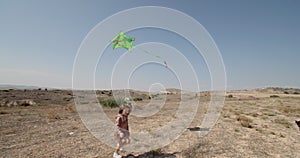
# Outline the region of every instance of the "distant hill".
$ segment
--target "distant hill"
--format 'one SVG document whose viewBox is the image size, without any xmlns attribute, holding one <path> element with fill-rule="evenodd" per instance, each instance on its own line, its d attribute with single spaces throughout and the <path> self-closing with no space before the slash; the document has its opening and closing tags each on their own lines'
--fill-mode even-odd
<svg viewBox="0 0 300 158">
<path fill-rule="evenodd" d="M 28 89 L 29 90 L 41 88 L 46 88 L 48 87 L 43 87 L 33 86 L 19 85 L 11 85 L 7 84 L 1 85 L 0 83 L 0 90 L 11 89 L 21 89 L 19 90 Z"/>
<path fill-rule="evenodd" d="M 269 87 L 265 88 L 259 88 L 254 90 L 265 93 L 270 93 L 285 94 L 300 94 L 300 89 L 296 88 L 289 88 L 273 87 Z"/>
</svg>

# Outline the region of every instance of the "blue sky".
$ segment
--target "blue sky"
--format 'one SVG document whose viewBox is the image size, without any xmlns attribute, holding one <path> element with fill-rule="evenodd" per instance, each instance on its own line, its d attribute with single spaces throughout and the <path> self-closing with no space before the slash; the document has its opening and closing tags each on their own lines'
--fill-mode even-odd
<svg viewBox="0 0 300 158">
<path fill-rule="evenodd" d="M 3 0 L 0 3 L 0 84 L 13 84 L 43 86 L 63 88 L 71 88 L 73 63 L 80 44 L 91 29 L 104 19 L 122 10 L 142 6 L 162 6 L 178 10 L 187 14 L 203 25 L 213 38 L 219 49 L 223 58 L 227 76 L 227 89 L 241 89 L 273 86 L 278 87 L 291 87 L 300 88 L 300 74 L 298 69 L 300 65 L 300 9 L 300 2 L 296 0 L 268 0 L 264 1 L 256 0 L 199 1 L 153 0 L 128 0 L 116 1 L 112 0 L 90 1 L 59 0 L 47 1 L 29 0 L 25 1 Z M 181 51 L 194 67 L 202 88 L 209 89 L 211 83 L 209 73 L 202 57 L 195 52 L 194 48 L 180 37 L 166 31 L 155 29 L 142 29 L 128 32 L 129 36 L 135 37 L 137 45 L 146 42 L 160 42 L 169 44 Z M 130 88 L 147 90 L 154 83 L 163 83 L 165 87 L 177 87 L 179 83 L 171 72 L 156 64 L 149 64 L 140 68 L 135 72 L 130 80 Z M 111 71 L 115 61 L 125 52 L 121 50 L 113 51 L 106 49 L 103 59 L 99 60 L 95 79 L 97 88 L 106 89 L 112 88 L 110 84 Z M 185 70 L 176 70 L 180 74 Z"/>
</svg>

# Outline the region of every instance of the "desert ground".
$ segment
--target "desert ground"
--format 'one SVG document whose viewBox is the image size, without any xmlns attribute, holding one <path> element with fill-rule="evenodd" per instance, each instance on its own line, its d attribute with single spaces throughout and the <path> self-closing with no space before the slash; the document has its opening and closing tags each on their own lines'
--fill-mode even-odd
<svg viewBox="0 0 300 158">
<path fill-rule="evenodd" d="M 278 88 L 262 88 L 260 89 L 227 91 L 224 104 L 219 119 L 215 125 L 205 137 L 200 137 L 197 131 L 187 129 L 173 142 L 161 148 L 145 152 L 122 152 L 123 157 L 150 158 L 176 158 L 220 157 L 288 157 L 295 158 L 300 157 L 300 133 L 299 129 L 295 123 L 295 120 L 300 120 L 300 89 Z M 11 157 L 77 157 L 100 158 L 109 158 L 113 155 L 114 149 L 103 143 L 93 136 L 83 123 L 75 107 L 73 98 L 74 98 L 73 92 L 69 90 L 47 90 L 43 89 L 29 90 L 18 90 L 10 89 L 0 91 L 0 157 L 10 158 Z M 181 97 L 179 90 L 169 90 L 170 94 L 158 94 L 154 96 L 157 97 L 160 95 L 166 96 L 166 103 L 155 115 L 145 118 L 141 118 L 134 116 L 129 117 L 129 125 L 131 131 L 150 130 L 162 126 L 172 119 L 178 107 Z M 189 127 L 192 128 L 199 127 L 206 112 L 206 108 L 210 101 L 210 92 L 202 92 L 194 95 L 200 99 L 199 106 L 197 113 Z M 146 106 L 155 97 L 146 92 L 136 91 L 130 90 L 131 97 L 135 98 L 134 106 Z M 112 91 L 108 90 L 95 91 L 99 100 L 103 100 L 112 98 Z M 113 121 L 115 116 L 118 112 L 118 108 L 103 107 L 105 114 Z"/>
</svg>

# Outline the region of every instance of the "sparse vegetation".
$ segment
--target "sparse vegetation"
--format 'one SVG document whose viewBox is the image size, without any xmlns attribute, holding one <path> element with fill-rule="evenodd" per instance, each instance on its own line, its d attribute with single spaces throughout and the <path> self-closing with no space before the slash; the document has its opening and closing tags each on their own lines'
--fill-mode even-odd
<svg viewBox="0 0 300 158">
<path fill-rule="evenodd" d="M 87 101 L 83 101 L 78 104 L 89 104 L 89 102 Z"/>
<path fill-rule="evenodd" d="M 269 117 L 264 115 L 261 117 L 263 120 L 267 120 L 268 118 Z"/>
<path fill-rule="evenodd" d="M 114 108 L 119 106 L 115 100 L 113 99 L 107 99 L 105 100 L 99 100 L 100 104 L 105 107 L 107 107 Z"/>
<path fill-rule="evenodd" d="M 300 113 L 300 107 L 297 105 L 293 106 L 285 105 L 280 105 L 282 106 L 277 106 L 276 109 L 277 109 L 281 112 L 286 113 Z"/>
<path fill-rule="evenodd" d="M 68 98 L 67 97 L 63 98 L 64 101 L 68 101 L 72 100 L 72 98 Z"/>
<path fill-rule="evenodd" d="M 271 112 L 267 112 L 269 113 L 265 113 L 265 115 L 270 116 L 276 116 L 276 114 Z"/>
<path fill-rule="evenodd" d="M 8 112 L 4 111 L 0 111 L 0 112 L 1 115 L 6 114 L 10 114 Z"/>
<path fill-rule="evenodd" d="M 276 133 L 272 131 L 271 130 L 270 134 L 275 135 L 276 135 Z"/>
<path fill-rule="evenodd" d="M 270 95 L 270 98 L 279 98 L 281 96 L 275 95 Z"/>
<path fill-rule="evenodd" d="M 133 98 L 133 101 L 142 101 L 144 100 L 140 97 L 136 97 L 138 98 Z"/>
<path fill-rule="evenodd" d="M 59 120 L 57 119 L 62 119 L 62 117 L 61 116 L 57 114 L 52 113 L 50 114 L 49 114 L 47 118 L 50 119 L 54 119 Z"/>
<path fill-rule="evenodd" d="M 67 111 L 74 112 L 76 112 L 73 106 L 66 106 L 64 109 Z"/>
<path fill-rule="evenodd" d="M 256 128 L 256 132 L 257 131 L 261 133 L 263 132 L 262 128 Z"/>
<path fill-rule="evenodd" d="M 283 125 L 288 128 L 292 126 L 292 123 L 291 123 L 285 119 L 275 119 L 274 122 L 279 124 Z"/>
<path fill-rule="evenodd" d="M 249 123 L 251 122 L 248 122 L 242 121 L 241 124 L 242 127 L 253 128 L 253 126 Z"/>
<path fill-rule="evenodd" d="M 158 155 L 162 153 L 162 151 L 159 147 L 159 149 L 152 150 L 147 153 L 150 154 L 154 156 Z"/>
<path fill-rule="evenodd" d="M 234 95 L 230 94 L 226 97 L 231 98 L 233 98 L 233 96 Z"/>
<path fill-rule="evenodd" d="M 238 116 L 244 113 L 240 110 L 235 109 L 237 110 L 233 111 L 235 115 L 239 115 Z"/>
<path fill-rule="evenodd" d="M 251 115 L 254 117 L 258 117 L 260 115 L 257 113 L 252 113 Z"/>
<path fill-rule="evenodd" d="M 228 114 L 223 114 L 223 117 L 226 118 L 230 118 L 230 115 Z"/>
</svg>

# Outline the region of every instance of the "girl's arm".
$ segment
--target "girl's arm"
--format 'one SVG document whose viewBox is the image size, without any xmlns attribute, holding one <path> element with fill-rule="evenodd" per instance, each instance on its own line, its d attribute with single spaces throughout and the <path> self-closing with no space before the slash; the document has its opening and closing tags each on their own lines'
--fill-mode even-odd
<svg viewBox="0 0 300 158">
<path fill-rule="evenodd" d="M 116 119 L 116 125 L 119 127 L 121 127 L 121 119 L 122 118 L 118 117 Z"/>
</svg>

